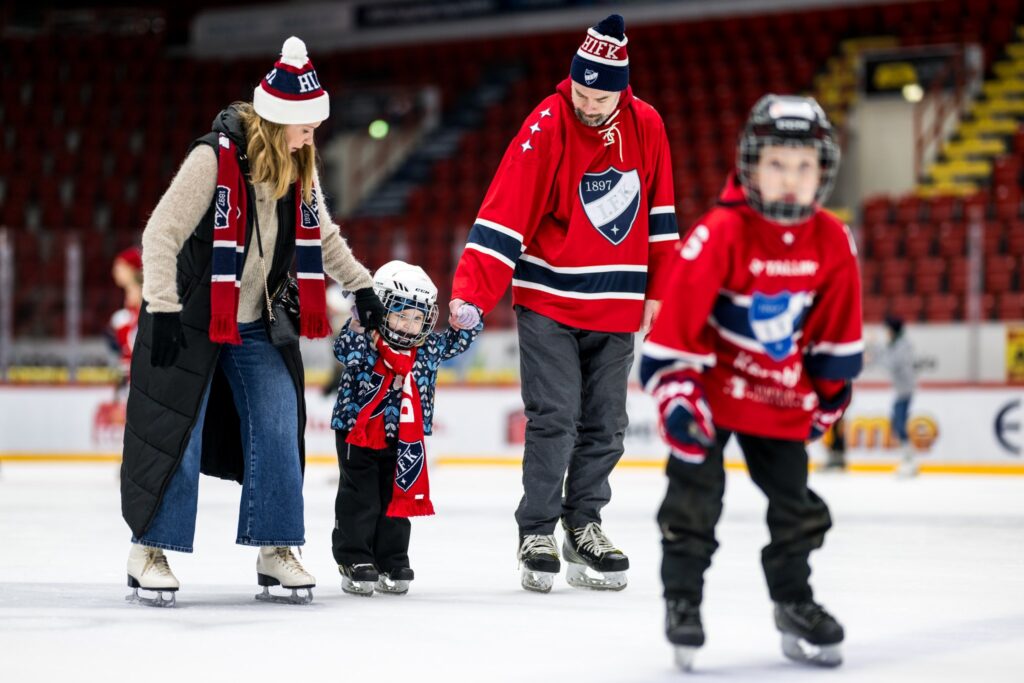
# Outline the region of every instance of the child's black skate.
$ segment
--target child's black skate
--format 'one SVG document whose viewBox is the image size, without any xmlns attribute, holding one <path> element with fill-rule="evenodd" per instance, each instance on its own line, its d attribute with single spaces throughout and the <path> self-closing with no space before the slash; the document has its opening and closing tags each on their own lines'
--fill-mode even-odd
<svg viewBox="0 0 1024 683">
<path fill-rule="evenodd" d="M 774 614 L 776 626 L 782 634 L 782 644 L 784 655 L 795 661 L 833 668 L 843 663 L 840 645 L 844 638 L 844 628 L 823 607 L 812 600 L 791 603 L 775 603 Z"/>
<path fill-rule="evenodd" d="M 524 589 L 532 591 L 545 593 L 550 592 L 553 585 L 554 577 L 560 572 L 560 562 L 555 541 L 554 535 L 526 535 L 520 537 L 520 545 L 518 551 L 518 557 L 521 568 L 521 584 Z"/>
<path fill-rule="evenodd" d="M 345 593 L 367 597 L 372 596 L 376 585 L 380 577 L 377 569 L 373 564 L 364 563 L 352 565 L 337 565 L 342 578 L 342 589 Z"/>
<path fill-rule="evenodd" d="M 693 659 L 698 649 L 704 645 L 705 637 L 698 605 L 692 603 L 684 599 L 667 600 L 666 620 L 665 625 L 667 639 L 674 645 L 676 665 L 683 671 L 688 671 L 692 669 Z"/>
<path fill-rule="evenodd" d="M 620 550 L 615 547 L 605 534 L 598 523 L 592 522 L 580 528 L 570 528 L 563 522 L 565 537 L 563 545 L 563 552 L 569 565 L 567 571 L 567 582 L 574 587 L 602 590 L 623 590 L 627 584 L 626 572 L 629 567 L 628 557 Z"/>
<path fill-rule="evenodd" d="M 377 592 L 395 595 L 403 595 L 408 592 L 410 583 L 414 578 L 414 571 L 410 568 L 406 567 L 402 567 L 386 571 L 380 572 L 376 587 Z"/>
</svg>

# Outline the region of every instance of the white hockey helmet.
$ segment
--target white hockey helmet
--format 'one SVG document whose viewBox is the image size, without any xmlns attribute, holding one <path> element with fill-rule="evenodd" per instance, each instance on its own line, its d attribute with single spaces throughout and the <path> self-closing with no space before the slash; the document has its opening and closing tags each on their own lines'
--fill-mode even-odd
<svg viewBox="0 0 1024 683">
<path fill-rule="evenodd" d="M 399 331 L 391 328 L 388 323 L 388 315 L 381 324 L 379 331 L 390 344 L 400 348 L 409 348 L 421 344 L 432 331 L 437 321 L 438 315 L 437 298 L 438 292 L 437 288 L 423 269 L 399 260 L 393 260 L 381 266 L 374 274 L 373 289 L 389 314 L 412 309 L 423 313 L 423 323 L 418 331 Z"/>
</svg>

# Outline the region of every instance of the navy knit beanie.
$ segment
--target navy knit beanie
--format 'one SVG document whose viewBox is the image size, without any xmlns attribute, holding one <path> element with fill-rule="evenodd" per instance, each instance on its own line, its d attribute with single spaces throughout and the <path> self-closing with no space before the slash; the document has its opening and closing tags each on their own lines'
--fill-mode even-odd
<svg viewBox="0 0 1024 683">
<path fill-rule="evenodd" d="M 625 35 L 625 25 L 623 17 L 617 14 L 611 14 L 596 26 L 588 29 L 587 36 L 571 62 L 570 75 L 572 80 L 581 85 L 599 90 L 614 92 L 625 90 L 629 84 L 629 62 L 627 54 L 627 46 L 628 40 Z"/>
</svg>

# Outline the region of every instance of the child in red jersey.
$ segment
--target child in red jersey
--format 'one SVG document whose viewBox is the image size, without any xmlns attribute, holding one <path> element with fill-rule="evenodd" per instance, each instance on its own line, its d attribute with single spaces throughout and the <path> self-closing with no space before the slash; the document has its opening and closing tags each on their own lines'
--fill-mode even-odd
<svg viewBox="0 0 1024 683">
<path fill-rule="evenodd" d="M 681 666 L 688 669 L 705 636 L 700 618 L 704 574 L 717 547 L 714 530 L 721 513 L 725 479 L 722 450 L 735 433 L 754 483 L 767 495 L 771 541 L 762 552 L 762 562 L 787 657 L 833 667 L 841 662 L 842 626 L 812 598 L 808 553 L 821 546 L 832 521 L 826 504 L 807 486 L 808 462 L 805 441 L 818 437 L 841 416 L 851 397 L 851 383 L 862 367 L 860 279 L 854 242 L 845 225 L 820 207 L 833 188 L 840 153 L 830 123 L 812 98 L 766 95 L 753 108 L 739 143 L 736 172 L 730 176 L 716 206 L 702 217 L 683 242 L 666 291 L 670 292 L 642 352 L 641 380 L 658 403 L 661 432 L 671 451 L 667 471 L 670 487 L 658 515 L 663 537 L 662 579 L 668 608 L 666 630 Z"/>
</svg>

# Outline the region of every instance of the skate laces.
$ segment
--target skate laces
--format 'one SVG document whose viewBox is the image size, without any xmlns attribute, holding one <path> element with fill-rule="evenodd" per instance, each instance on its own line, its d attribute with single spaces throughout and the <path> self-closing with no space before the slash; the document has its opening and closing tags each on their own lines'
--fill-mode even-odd
<svg viewBox="0 0 1024 683">
<path fill-rule="evenodd" d="M 147 562 L 143 570 L 143 575 L 151 569 L 160 576 L 167 577 L 173 577 L 166 557 L 162 550 L 155 548 L 146 547 Z"/>
<path fill-rule="evenodd" d="M 520 558 L 530 555 L 538 554 L 545 555 L 551 555 L 557 558 L 558 553 L 554 535 L 525 535 L 519 552 Z"/>
<path fill-rule="evenodd" d="M 307 573 L 299 561 L 292 552 L 290 547 L 274 547 L 274 554 L 285 568 L 294 575 L 304 575 Z"/>
<path fill-rule="evenodd" d="M 572 532 L 577 547 L 587 551 L 597 556 L 602 556 L 607 553 L 618 551 L 603 531 L 597 522 L 592 522 L 579 529 L 573 529 Z"/>
<path fill-rule="evenodd" d="M 792 603 L 792 609 L 796 614 L 807 622 L 812 629 L 821 623 L 833 617 L 826 611 L 824 607 L 813 601 L 805 601 L 807 602 Z"/>
</svg>

